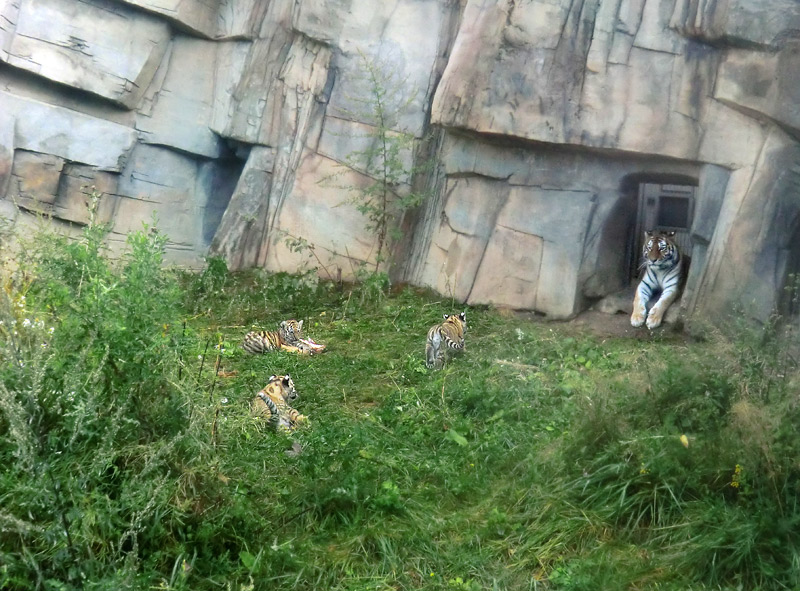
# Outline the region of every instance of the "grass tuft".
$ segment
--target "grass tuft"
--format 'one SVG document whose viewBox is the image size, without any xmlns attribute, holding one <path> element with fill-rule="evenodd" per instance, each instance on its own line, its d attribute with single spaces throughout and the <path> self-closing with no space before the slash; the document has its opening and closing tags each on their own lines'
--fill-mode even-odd
<svg viewBox="0 0 800 591">
<path fill-rule="evenodd" d="M 77 240 L 41 234 L 2 278 L 0 302 L 0 544 L 0 589 L 158 588 L 165 589 L 418 589 L 474 591 L 481 589 L 788 589 L 800 587 L 800 444 L 796 369 L 777 330 L 712 335 L 707 340 L 598 338 L 578 334 L 568 325 L 541 322 L 486 308 L 470 308 L 466 350 L 437 372 L 424 367 L 425 332 L 453 303 L 416 288 L 325 283 L 304 275 L 229 272 L 224 260 L 211 258 L 201 274 L 175 272 L 163 266 L 164 237 L 151 226 L 131 235 L 122 257 L 113 262 L 102 247 L 106 228 L 90 223 Z M 295 405 L 311 421 L 289 434 L 274 431 L 250 413 L 249 402 L 272 374 L 291 373 L 300 393 Z M 237 345 L 251 328 L 273 329 L 286 318 L 303 319 L 306 334 L 328 346 L 325 354 L 309 357 L 280 352 L 251 357 Z"/>
</svg>

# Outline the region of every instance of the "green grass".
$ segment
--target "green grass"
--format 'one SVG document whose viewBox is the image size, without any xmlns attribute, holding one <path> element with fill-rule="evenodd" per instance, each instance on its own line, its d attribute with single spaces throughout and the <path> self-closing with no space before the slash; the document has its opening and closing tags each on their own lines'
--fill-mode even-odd
<svg viewBox="0 0 800 591">
<path fill-rule="evenodd" d="M 373 287 L 339 286 L 283 274 L 229 274 L 223 261 L 212 258 L 203 274 L 182 275 L 161 269 L 162 237 L 147 229 L 131 236 L 129 254 L 117 265 L 107 260 L 101 246 L 102 229 L 88 227 L 81 241 L 40 240 L 4 279 L 0 311 L 4 340 L 0 361 L 0 589 L 310 589 L 350 590 L 607 589 L 790 589 L 800 587 L 800 446 L 796 369 L 772 331 L 740 328 L 729 336 L 710 331 L 702 342 L 660 334 L 650 339 L 594 338 L 564 324 L 527 320 L 487 308 L 468 308 L 467 348 L 438 372 L 424 365 L 424 334 L 444 314 L 464 308 L 423 290 L 400 286 L 382 297 Z M 295 406 L 310 418 L 310 425 L 289 434 L 275 432 L 249 414 L 249 402 L 272 374 L 291 373 L 301 396 Z M 251 327 L 272 329 L 288 317 L 303 319 L 306 333 L 329 348 L 321 355 L 306 357 L 280 352 L 250 357 L 237 344 Z M 216 376 L 217 362 L 233 377 Z"/>
</svg>

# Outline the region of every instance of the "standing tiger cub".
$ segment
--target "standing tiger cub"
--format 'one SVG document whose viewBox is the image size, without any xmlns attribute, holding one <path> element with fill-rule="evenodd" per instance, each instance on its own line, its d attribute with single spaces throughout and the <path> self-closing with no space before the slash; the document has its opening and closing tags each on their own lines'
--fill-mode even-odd
<svg viewBox="0 0 800 591">
<path fill-rule="evenodd" d="M 682 258 L 678 248 L 673 239 L 676 232 L 646 231 L 645 236 L 645 242 L 643 246 L 643 264 L 645 268 L 645 273 L 637 288 L 633 304 L 633 312 L 631 318 L 631 326 L 640 327 L 645 323 L 650 330 L 659 327 L 667 310 L 679 294 L 682 272 Z M 660 297 L 648 312 L 647 305 L 650 299 L 660 292 Z"/>
<path fill-rule="evenodd" d="M 444 314 L 444 321 L 431 327 L 428 331 L 426 345 L 426 364 L 428 368 L 441 368 L 445 360 L 447 349 L 463 350 L 465 345 L 464 337 L 467 326 L 465 312 L 450 315 Z"/>
<path fill-rule="evenodd" d="M 290 375 L 280 376 L 271 376 L 267 385 L 256 395 L 251 404 L 251 408 L 254 415 L 268 420 L 271 426 L 277 430 L 292 430 L 299 424 L 307 421 L 307 417 L 290 406 L 289 402 L 296 400 L 298 396 L 294 383 Z"/>
</svg>

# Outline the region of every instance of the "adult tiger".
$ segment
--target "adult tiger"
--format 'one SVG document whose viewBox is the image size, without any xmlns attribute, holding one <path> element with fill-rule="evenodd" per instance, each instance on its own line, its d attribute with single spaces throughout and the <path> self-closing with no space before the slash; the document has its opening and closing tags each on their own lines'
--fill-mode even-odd
<svg viewBox="0 0 800 591">
<path fill-rule="evenodd" d="M 660 325 L 668 308 L 678 296 L 681 284 L 683 262 L 680 251 L 674 241 L 675 232 L 646 231 L 643 252 L 645 271 L 644 275 L 636 290 L 631 319 L 631 326 L 639 327 L 646 322 L 648 329 L 654 329 Z M 660 296 L 654 305 L 648 310 L 647 305 L 651 298 L 660 292 Z"/>
<path fill-rule="evenodd" d="M 290 401 L 296 400 L 298 396 L 294 383 L 290 375 L 286 374 L 282 376 L 271 376 L 267 385 L 257 393 L 251 404 L 251 408 L 254 415 L 267 419 L 276 430 L 292 430 L 302 423 L 307 421 L 307 417 L 289 405 Z"/>
<path fill-rule="evenodd" d="M 426 346 L 426 364 L 427 368 L 441 367 L 444 363 L 447 349 L 463 350 L 465 343 L 464 338 L 467 326 L 465 312 L 455 315 L 443 314 L 444 321 L 430 328 L 427 335 Z"/>
<path fill-rule="evenodd" d="M 279 331 L 252 331 L 246 334 L 242 343 L 243 350 L 253 354 L 264 353 L 280 349 L 310 355 L 324 350 L 326 346 L 316 343 L 310 339 L 302 339 L 302 332 L 303 320 L 299 321 L 293 319 L 280 322 Z"/>
</svg>

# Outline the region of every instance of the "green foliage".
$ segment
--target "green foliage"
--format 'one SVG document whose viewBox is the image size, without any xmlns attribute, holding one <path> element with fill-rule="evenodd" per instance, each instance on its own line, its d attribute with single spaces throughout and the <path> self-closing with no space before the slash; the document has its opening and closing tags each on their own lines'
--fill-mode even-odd
<svg viewBox="0 0 800 591">
<path fill-rule="evenodd" d="M 357 283 L 354 287 L 354 292 L 357 293 L 361 304 L 375 303 L 384 298 L 390 287 L 390 282 L 388 274 L 384 272 L 374 270 L 370 271 L 364 266 L 360 266 L 356 272 L 356 279 Z"/>
<path fill-rule="evenodd" d="M 5 467 L 0 480 L 0 502 L 5 533 L 0 538 L 0 587 L 39 587 L 65 589 L 122 584 L 136 580 L 139 556 L 155 548 L 150 542 L 159 538 L 172 489 L 173 462 L 179 448 L 186 445 L 182 433 L 189 423 L 185 396 L 173 383 L 181 343 L 174 331 L 179 315 L 176 284 L 161 268 L 165 238 L 149 227 L 128 237 L 128 249 L 116 265 L 109 262 L 101 245 L 106 229 L 94 222 L 95 196 L 90 221 L 79 240 L 69 241 L 59 236 L 38 235 L 22 257 L 16 275 L 4 277 L 2 322 L 9 337 L 0 348 L 0 431 L 7 434 L 0 443 L 0 462 Z"/>
<path fill-rule="evenodd" d="M 453 304 L 411 287 L 388 292 L 381 276 L 350 289 L 304 274 L 229 273 L 223 259 L 209 259 L 203 273 L 179 275 L 163 267 L 164 237 L 150 226 L 130 235 L 125 252 L 112 261 L 102 247 L 106 230 L 92 221 L 77 240 L 37 235 L 14 273 L 4 275 L 0 303 L 0 589 L 154 588 L 171 589 L 420 589 L 473 591 L 479 589 L 781 589 L 798 587 L 800 544 L 800 438 L 797 434 L 796 371 L 777 330 L 708 341 L 600 339 L 574 333 L 572 327 L 502 315 L 490 309 L 470 309 L 466 350 L 439 372 L 424 365 L 425 333 Z M 295 406 L 310 418 L 309 427 L 278 434 L 250 414 L 249 403 L 271 374 L 291 373 L 300 394 Z M 252 325 L 270 329 L 288 317 L 305 320 L 305 333 L 328 346 L 324 354 L 308 357 L 281 352 L 248 356 L 236 345 Z M 216 374 L 217 359 L 233 377 Z"/>
<path fill-rule="evenodd" d="M 339 165 L 340 171 L 322 179 L 321 183 L 334 186 L 349 195 L 347 201 L 366 218 L 366 230 L 375 236 L 377 248 L 374 257 L 374 267 L 366 262 L 354 265 L 351 272 L 356 284 L 350 295 L 356 294 L 360 304 L 374 303 L 384 297 L 390 286 L 388 274 L 381 270 L 381 265 L 386 262 L 389 243 L 400 238 L 400 225 L 406 212 L 420 205 L 427 196 L 425 192 L 416 190 L 415 175 L 431 167 L 429 162 L 413 163 L 421 158 L 415 154 L 418 139 L 403 127 L 402 118 L 408 111 L 409 105 L 417 99 L 417 93 L 408 89 L 407 80 L 398 78 L 396 68 L 389 60 L 359 52 L 361 77 L 353 82 L 358 91 L 354 96 L 346 97 L 352 108 L 340 107 L 350 120 L 366 122 L 368 130 L 364 134 L 350 136 L 364 148 L 350 151 Z M 307 276 L 311 273 L 325 277 L 332 282 L 337 280 L 317 253 L 317 246 L 303 237 L 283 232 L 279 235 L 288 250 L 306 258 L 298 267 L 299 272 Z M 353 170 L 361 173 L 365 180 L 342 184 L 340 179 Z"/>
<path fill-rule="evenodd" d="M 417 165 L 412 164 L 416 139 L 412 133 L 402 129 L 401 118 L 416 98 L 416 92 L 409 92 L 407 81 L 398 77 L 396 68 L 390 61 L 359 52 L 362 79 L 355 82 L 361 91 L 348 99 L 356 106 L 347 113 L 356 121 L 369 121 L 370 130 L 358 138 L 367 147 L 351 151 L 342 164 L 346 169 L 360 171 L 369 178 L 369 182 L 338 187 L 352 195 L 349 200 L 366 219 L 366 228 L 377 237 L 376 273 L 385 259 L 385 249 L 389 239 L 399 237 L 397 227 L 391 223 L 395 220 L 401 220 L 405 211 L 418 206 L 425 199 L 425 193 L 410 189 L 414 175 L 428 166 L 427 162 Z M 329 184 L 342 175 L 335 175 L 322 181 Z"/>
</svg>

